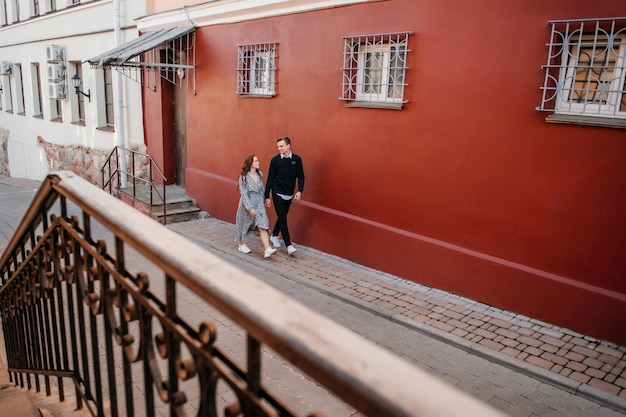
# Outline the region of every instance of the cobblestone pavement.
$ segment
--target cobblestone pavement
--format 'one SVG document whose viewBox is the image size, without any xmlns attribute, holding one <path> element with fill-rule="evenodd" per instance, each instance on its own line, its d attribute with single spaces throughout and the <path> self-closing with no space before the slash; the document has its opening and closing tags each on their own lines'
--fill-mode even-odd
<svg viewBox="0 0 626 417">
<path fill-rule="evenodd" d="M 215 254 L 325 315 L 435 375 L 489 403 L 513 416 L 622 416 L 626 414 L 626 348 L 584 336 L 571 331 L 421 285 L 300 245 L 295 256 L 288 256 L 282 246 L 279 254 L 267 260 L 262 257 L 262 248 L 256 236 L 247 240 L 253 253 L 245 255 L 235 250 L 234 225 L 208 217 L 201 219 L 167 226 Z M 33 194 L 33 184 L 0 177 L 0 249 L 4 249 Z M 282 394 L 293 400 L 309 402 L 307 408 L 328 400 L 327 393 L 311 388 L 303 377 L 296 377 L 298 382 L 285 383 L 278 377 L 274 384 Z M 354 411 L 344 405 L 334 403 L 327 412 L 329 416 L 354 415 Z M 295 391 L 296 386 L 309 393 L 303 396 Z M 273 366 L 284 367 L 279 360 Z"/>
<path fill-rule="evenodd" d="M 364 310 L 387 321 L 404 327 L 403 333 L 417 332 L 520 374 L 526 375 L 570 393 L 612 406 L 626 414 L 626 347 L 602 341 L 533 319 L 470 300 L 447 292 L 424 286 L 310 248 L 299 246 L 295 256 L 287 256 L 284 245 L 276 258 L 262 259 L 262 247 L 257 237 L 250 237 L 247 243 L 253 252 L 248 255 L 239 253 L 234 242 L 234 228 L 232 224 L 211 217 L 167 226 L 206 247 L 225 254 L 244 270 L 253 264 Z M 403 356 L 408 353 L 395 347 L 394 351 Z M 385 344 L 385 337 L 378 343 Z M 441 374 L 434 368 L 434 374 Z M 481 388 L 475 394 L 481 395 Z"/>
</svg>

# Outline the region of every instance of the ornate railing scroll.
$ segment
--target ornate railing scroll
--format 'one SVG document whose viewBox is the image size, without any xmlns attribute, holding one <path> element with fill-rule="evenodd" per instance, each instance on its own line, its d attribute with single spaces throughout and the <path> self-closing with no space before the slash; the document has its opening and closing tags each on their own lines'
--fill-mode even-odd
<svg viewBox="0 0 626 417">
<path fill-rule="evenodd" d="M 63 402 L 66 386 L 73 386 L 79 408 L 85 407 L 95 416 L 150 416 L 159 415 L 182 416 L 259 416 L 324 415 L 312 409 L 297 413 L 292 406 L 275 395 L 272 380 L 265 377 L 268 352 L 300 370 L 355 409 L 369 416 L 470 416 L 493 417 L 502 415 L 488 406 L 438 380 L 405 361 L 295 301 L 71 173 L 61 171 L 47 176 L 0 260 L 0 308 L 10 378 L 17 384 L 39 390 L 42 378 L 48 395 L 55 386 Z M 218 336 L 229 323 L 242 328 L 240 352 L 225 350 L 226 343 Z M 191 314 L 190 294 L 212 309 L 213 313 Z"/>
</svg>

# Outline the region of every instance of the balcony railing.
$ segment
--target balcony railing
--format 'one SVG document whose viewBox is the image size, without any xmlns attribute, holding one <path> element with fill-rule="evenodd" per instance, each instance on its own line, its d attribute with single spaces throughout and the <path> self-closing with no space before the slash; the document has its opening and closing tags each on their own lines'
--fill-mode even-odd
<svg viewBox="0 0 626 417">
<path fill-rule="evenodd" d="M 261 366 L 278 356 L 289 366 L 300 370 L 355 409 L 368 416 L 502 416 L 499 412 L 433 377 L 391 353 L 318 314 L 188 240 L 71 173 L 58 172 L 46 177 L 0 260 L 0 308 L 10 379 L 19 386 L 40 390 L 42 378 L 48 396 L 55 386 L 61 401 L 65 399 L 65 386 L 75 391 L 78 408 L 86 407 L 95 416 L 150 416 L 158 415 L 238 416 L 260 416 L 325 415 L 314 410 L 297 413 L 288 401 L 277 397 L 269 373 L 274 370 Z M 240 349 L 225 349 L 226 342 L 217 336 L 229 326 L 238 326 L 241 343 Z M 200 315 L 190 313 L 197 305 L 204 306 Z M 199 303 L 189 303 L 190 296 L 196 297 Z"/>
</svg>

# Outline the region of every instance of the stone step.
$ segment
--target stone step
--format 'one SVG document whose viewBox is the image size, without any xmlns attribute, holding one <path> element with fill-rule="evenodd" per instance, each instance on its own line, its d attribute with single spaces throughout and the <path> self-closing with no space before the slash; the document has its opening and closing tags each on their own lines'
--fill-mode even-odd
<svg viewBox="0 0 626 417">
<path fill-rule="evenodd" d="M 150 195 L 151 191 L 150 186 L 138 186 L 134 188 L 130 187 L 119 190 L 118 197 L 123 201 L 144 213 L 157 220 L 163 222 L 164 213 L 163 202 L 160 196 L 164 195 L 161 185 L 152 190 L 152 199 Z M 166 185 L 165 194 L 167 202 L 166 207 L 167 223 L 177 223 L 197 219 L 201 217 L 203 212 L 196 205 L 195 200 L 185 194 L 185 189 L 176 185 Z"/>
<path fill-rule="evenodd" d="M 176 207 L 172 208 L 168 203 L 166 214 L 167 216 L 167 224 L 175 223 L 197 219 L 201 217 L 202 213 L 201 209 L 197 207 Z M 159 207 L 161 208 L 156 208 L 151 211 L 152 215 L 159 221 L 162 221 L 163 215 L 163 207 Z"/>
<path fill-rule="evenodd" d="M 12 385 L 4 385 L 0 387 L 0 416 L 39 417 L 46 414 L 40 413 L 39 409 L 35 404 L 32 397 L 29 392 L 20 389 Z"/>
</svg>

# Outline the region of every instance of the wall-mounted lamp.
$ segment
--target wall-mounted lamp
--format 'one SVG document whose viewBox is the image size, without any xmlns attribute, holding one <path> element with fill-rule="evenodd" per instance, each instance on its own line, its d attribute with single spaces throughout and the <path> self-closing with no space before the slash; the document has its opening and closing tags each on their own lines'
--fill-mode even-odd
<svg viewBox="0 0 626 417">
<path fill-rule="evenodd" d="M 79 90 L 81 78 L 77 75 L 79 74 L 74 74 L 74 75 L 71 79 L 77 95 L 80 94 L 88 98 L 89 103 L 90 101 L 90 90 L 88 90 L 88 93 L 84 93 L 84 92 Z"/>
</svg>

